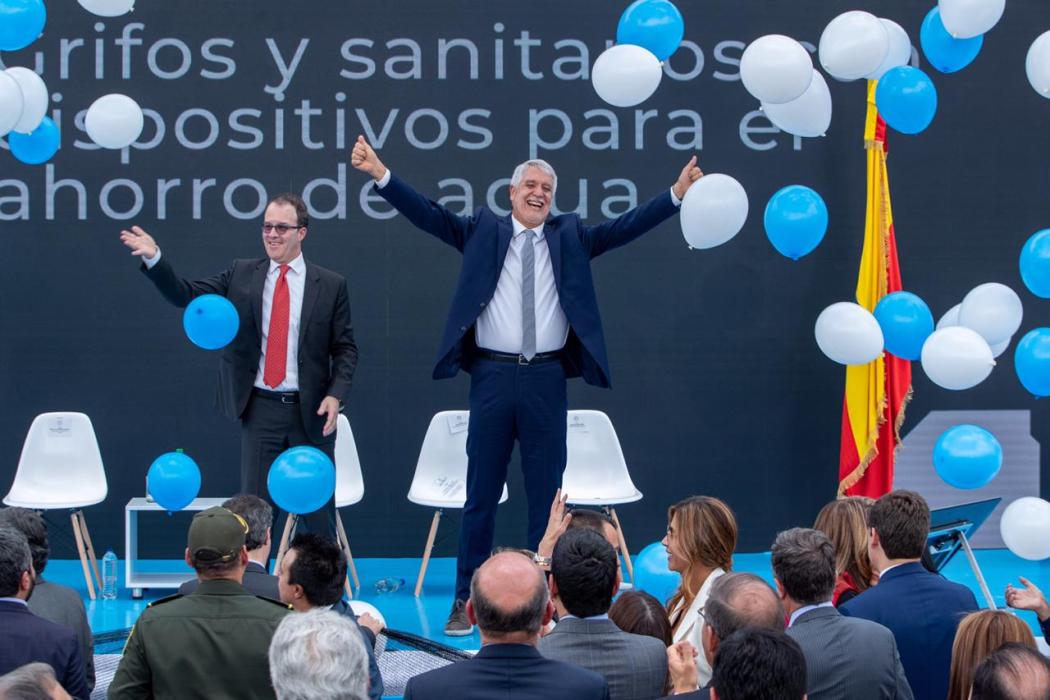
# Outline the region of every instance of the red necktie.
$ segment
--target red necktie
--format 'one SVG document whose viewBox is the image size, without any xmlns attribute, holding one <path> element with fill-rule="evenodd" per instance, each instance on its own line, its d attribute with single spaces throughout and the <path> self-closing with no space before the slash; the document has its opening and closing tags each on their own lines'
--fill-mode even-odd
<svg viewBox="0 0 1050 700">
<path fill-rule="evenodd" d="M 289 317 L 289 289 L 286 276 L 289 269 L 289 265 L 280 265 L 280 273 L 274 289 L 268 333 L 263 381 L 268 387 L 275 388 L 284 380 L 286 373 Z"/>
</svg>

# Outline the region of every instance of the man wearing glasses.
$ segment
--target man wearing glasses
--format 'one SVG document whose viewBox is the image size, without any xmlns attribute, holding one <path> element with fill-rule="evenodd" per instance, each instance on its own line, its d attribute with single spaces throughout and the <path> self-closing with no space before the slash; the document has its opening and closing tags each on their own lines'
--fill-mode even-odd
<svg viewBox="0 0 1050 700">
<path fill-rule="evenodd" d="M 152 237 L 138 225 L 121 232 L 121 240 L 143 263 L 142 270 L 169 302 L 181 309 L 202 294 L 224 295 L 238 311 L 240 325 L 234 340 L 224 348 L 219 370 L 217 405 L 227 417 L 242 421 L 241 492 L 267 497 L 267 474 L 273 460 L 288 447 L 311 444 L 333 458 L 338 412 L 349 391 L 357 359 L 345 279 L 338 274 L 305 261 L 301 249 L 310 223 L 306 207 L 300 196 L 288 193 L 275 196 L 265 209 L 261 235 L 267 258 L 235 260 L 226 271 L 211 277 L 192 281 L 179 277 Z M 333 536 L 330 504 L 306 519 L 310 530 Z"/>
</svg>

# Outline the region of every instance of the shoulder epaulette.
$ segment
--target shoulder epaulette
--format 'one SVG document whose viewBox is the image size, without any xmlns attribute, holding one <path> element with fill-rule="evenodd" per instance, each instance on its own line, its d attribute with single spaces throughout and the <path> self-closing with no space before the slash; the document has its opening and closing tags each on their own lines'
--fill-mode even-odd
<svg viewBox="0 0 1050 700">
<path fill-rule="evenodd" d="M 271 603 L 282 608 L 289 610 L 293 609 L 291 605 L 285 603 L 266 596 L 256 595 L 255 597 L 260 600 Z"/>
<path fill-rule="evenodd" d="M 185 597 L 181 594 L 176 593 L 176 594 L 158 599 L 149 603 L 147 607 L 153 607 Z"/>
</svg>

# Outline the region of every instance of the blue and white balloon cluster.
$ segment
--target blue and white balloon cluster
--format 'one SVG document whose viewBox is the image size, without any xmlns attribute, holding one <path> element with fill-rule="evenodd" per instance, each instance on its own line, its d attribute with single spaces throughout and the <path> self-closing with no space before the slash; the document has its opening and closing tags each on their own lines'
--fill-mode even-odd
<svg viewBox="0 0 1050 700">
<path fill-rule="evenodd" d="M 669 0 L 636 0 L 622 14 L 617 27 L 617 43 L 598 56 L 592 68 L 591 77 L 593 87 L 602 100 L 616 107 L 628 107 L 637 105 L 649 98 L 659 86 L 663 73 L 662 62 L 668 59 L 678 47 L 684 35 L 684 21 L 677 7 Z"/>
</svg>

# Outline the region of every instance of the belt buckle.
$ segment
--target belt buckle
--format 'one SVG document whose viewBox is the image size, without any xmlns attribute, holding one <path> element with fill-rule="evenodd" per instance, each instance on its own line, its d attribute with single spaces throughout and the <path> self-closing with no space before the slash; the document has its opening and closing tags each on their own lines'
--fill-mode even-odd
<svg viewBox="0 0 1050 700">
<path fill-rule="evenodd" d="M 527 366 L 531 364 L 531 361 L 522 354 L 519 353 L 518 358 L 518 366 Z"/>
<path fill-rule="evenodd" d="M 282 393 L 280 396 L 280 400 L 282 404 L 291 405 L 295 404 L 294 397 L 286 393 Z"/>
</svg>

